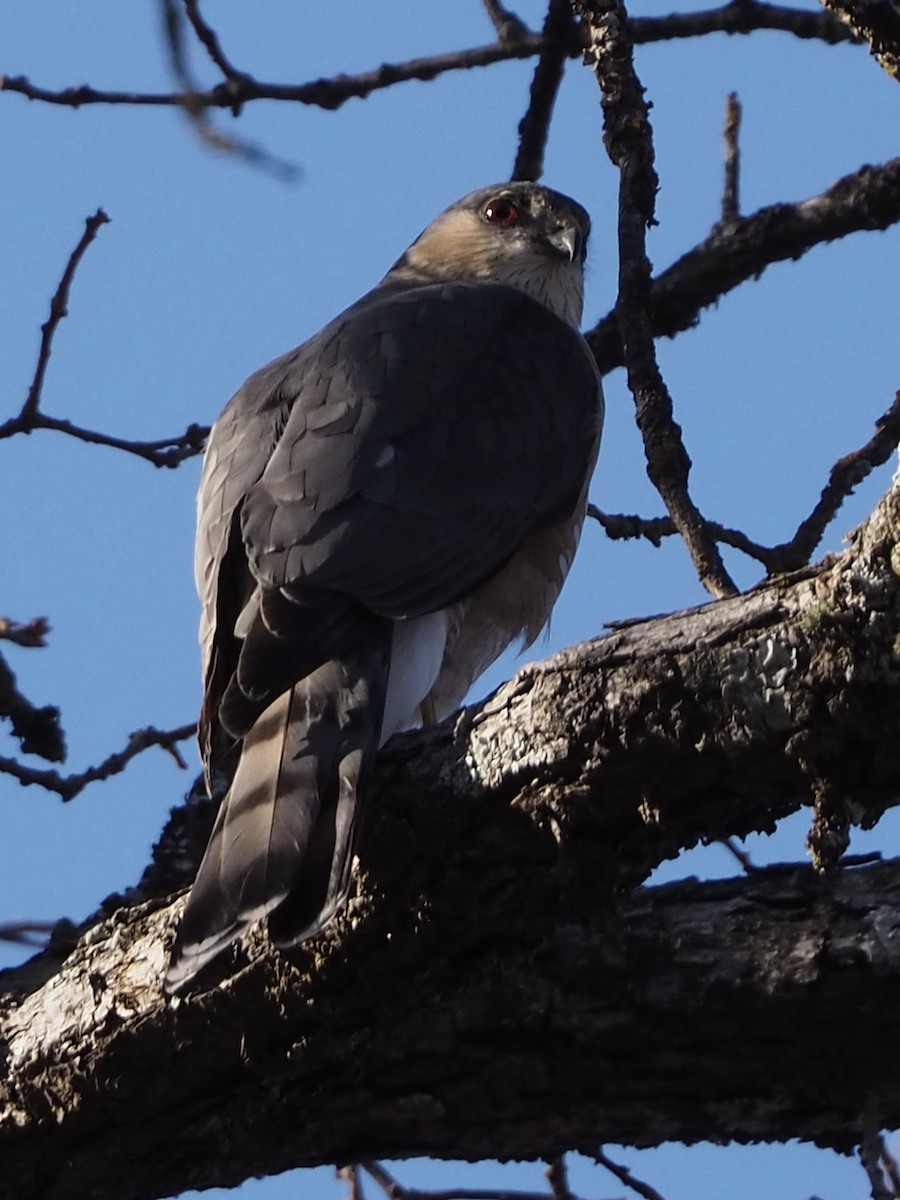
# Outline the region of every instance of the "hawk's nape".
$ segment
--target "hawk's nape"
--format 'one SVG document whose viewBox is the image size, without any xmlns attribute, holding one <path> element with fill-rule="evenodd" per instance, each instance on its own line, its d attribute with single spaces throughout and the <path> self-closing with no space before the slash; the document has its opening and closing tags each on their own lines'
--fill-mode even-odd
<svg viewBox="0 0 900 1200">
<path fill-rule="evenodd" d="M 400 728 L 454 711 L 478 675 L 515 639 L 529 645 L 547 622 L 576 549 L 603 418 L 597 367 L 579 331 L 588 215 L 575 201 L 533 183 L 512 183 L 478 190 L 450 207 L 425 230 L 376 287 L 307 342 L 253 375 L 227 405 L 210 435 L 199 498 L 196 573 L 201 598 L 205 688 L 200 737 L 207 779 L 228 788 L 179 928 L 166 981 L 167 991 L 179 990 L 251 923 L 266 915 L 274 943 L 291 945 L 320 931 L 347 898 L 361 814 L 377 747 Z"/>
</svg>

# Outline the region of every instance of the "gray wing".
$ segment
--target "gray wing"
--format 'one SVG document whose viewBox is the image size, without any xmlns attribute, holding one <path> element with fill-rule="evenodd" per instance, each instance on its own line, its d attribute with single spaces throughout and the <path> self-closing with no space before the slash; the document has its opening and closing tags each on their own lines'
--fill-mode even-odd
<svg viewBox="0 0 900 1200">
<path fill-rule="evenodd" d="M 444 610 L 499 572 L 531 535 L 565 519 L 578 503 L 596 444 L 600 411 L 596 366 L 579 334 L 519 292 L 493 285 L 454 284 L 372 294 L 306 344 L 251 378 L 226 408 L 211 437 L 199 502 L 197 574 L 205 611 L 206 683 L 200 738 L 209 777 L 222 776 L 229 789 L 184 913 L 166 978 L 169 991 L 182 987 L 249 923 L 268 913 L 270 932 L 280 945 L 304 938 L 322 926 L 347 894 L 358 815 L 381 732 L 395 618 Z"/>
<path fill-rule="evenodd" d="M 303 360 L 304 376 L 286 381 L 297 396 L 273 454 L 242 505 L 241 537 L 259 590 L 259 610 L 249 622 L 222 712 L 238 735 L 278 693 L 350 638 L 361 610 L 394 619 L 444 609 L 498 571 L 532 533 L 566 516 L 575 506 L 595 449 L 600 416 L 596 367 L 581 335 L 525 295 L 502 285 L 460 283 L 420 288 L 373 303 L 327 331 L 313 363 Z"/>
</svg>

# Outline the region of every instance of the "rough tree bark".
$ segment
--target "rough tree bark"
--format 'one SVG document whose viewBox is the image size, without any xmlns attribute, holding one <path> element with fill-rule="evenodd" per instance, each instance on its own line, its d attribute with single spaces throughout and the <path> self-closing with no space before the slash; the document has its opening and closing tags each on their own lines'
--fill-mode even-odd
<svg viewBox="0 0 900 1200">
<path fill-rule="evenodd" d="M 261 934 L 250 937 L 189 1000 L 164 1001 L 159 988 L 176 905 L 167 897 L 121 910 L 88 930 L 67 958 L 51 951 L 1 978 L 0 1025 L 7 1071 L 0 1092 L 0 1198 L 143 1200 L 304 1165 L 423 1154 L 453 1158 L 532 1157 L 609 1142 L 804 1138 L 846 1150 L 861 1135 L 864 1111 L 900 1123 L 898 988 L 900 984 L 900 861 L 852 871 L 835 866 L 850 821 L 870 823 L 895 799 L 900 771 L 900 487 L 894 486 L 842 555 L 733 599 L 626 627 L 524 670 L 494 696 L 435 730 L 398 739 L 381 758 L 376 812 L 363 838 L 359 890 L 328 936 L 289 958 L 269 952 Z M 658 862 L 701 840 L 765 829 L 803 804 L 811 805 L 811 847 L 820 870 L 792 867 L 728 881 L 634 890 Z"/>
</svg>

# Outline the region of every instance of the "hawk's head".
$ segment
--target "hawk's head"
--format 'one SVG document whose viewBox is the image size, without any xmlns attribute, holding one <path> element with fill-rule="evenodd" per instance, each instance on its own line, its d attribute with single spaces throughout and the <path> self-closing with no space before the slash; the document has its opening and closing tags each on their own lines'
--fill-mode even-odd
<svg viewBox="0 0 900 1200">
<path fill-rule="evenodd" d="M 591 220 L 585 209 L 575 201 L 548 188 L 529 182 L 512 182 L 478 189 L 450 206 L 427 227 L 390 272 L 435 281 L 478 279 L 504 283 L 527 293 L 576 328 L 580 327 L 583 299 L 583 267 Z"/>
</svg>

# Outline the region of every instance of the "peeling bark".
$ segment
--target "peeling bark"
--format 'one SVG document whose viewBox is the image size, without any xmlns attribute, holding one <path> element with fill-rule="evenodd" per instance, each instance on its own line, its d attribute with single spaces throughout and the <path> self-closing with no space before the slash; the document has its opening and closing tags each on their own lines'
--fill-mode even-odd
<svg viewBox="0 0 900 1200">
<path fill-rule="evenodd" d="M 792 868 L 719 883 L 687 883 L 632 892 L 658 862 L 701 840 L 766 829 L 802 804 L 818 803 L 819 862 L 828 868 L 848 821 L 871 823 L 896 797 L 899 774 L 900 491 L 887 496 L 845 554 L 736 598 L 624 628 L 522 671 L 490 699 L 434 730 L 397 739 L 381 758 L 376 809 L 362 842 L 359 890 L 327 936 L 289 956 L 271 953 L 258 932 L 225 956 L 190 1000 L 164 1001 L 159 989 L 176 906 L 162 898 L 120 911 L 87 931 L 63 963 L 55 951 L 1 977 L 0 1025 L 6 1070 L 0 1093 L 0 1200 L 143 1200 L 304 1165 L 419 1154 L 459 1158 L 543 1156 L 599 1143 L 806 1138 L 843 1149 L 859 1140 L 863 1109 L 876 1103 L 885 1124 L 900 1123 L 898 988 L 900 981 L 900 861 L 856 871 Z"/>
</svg>

